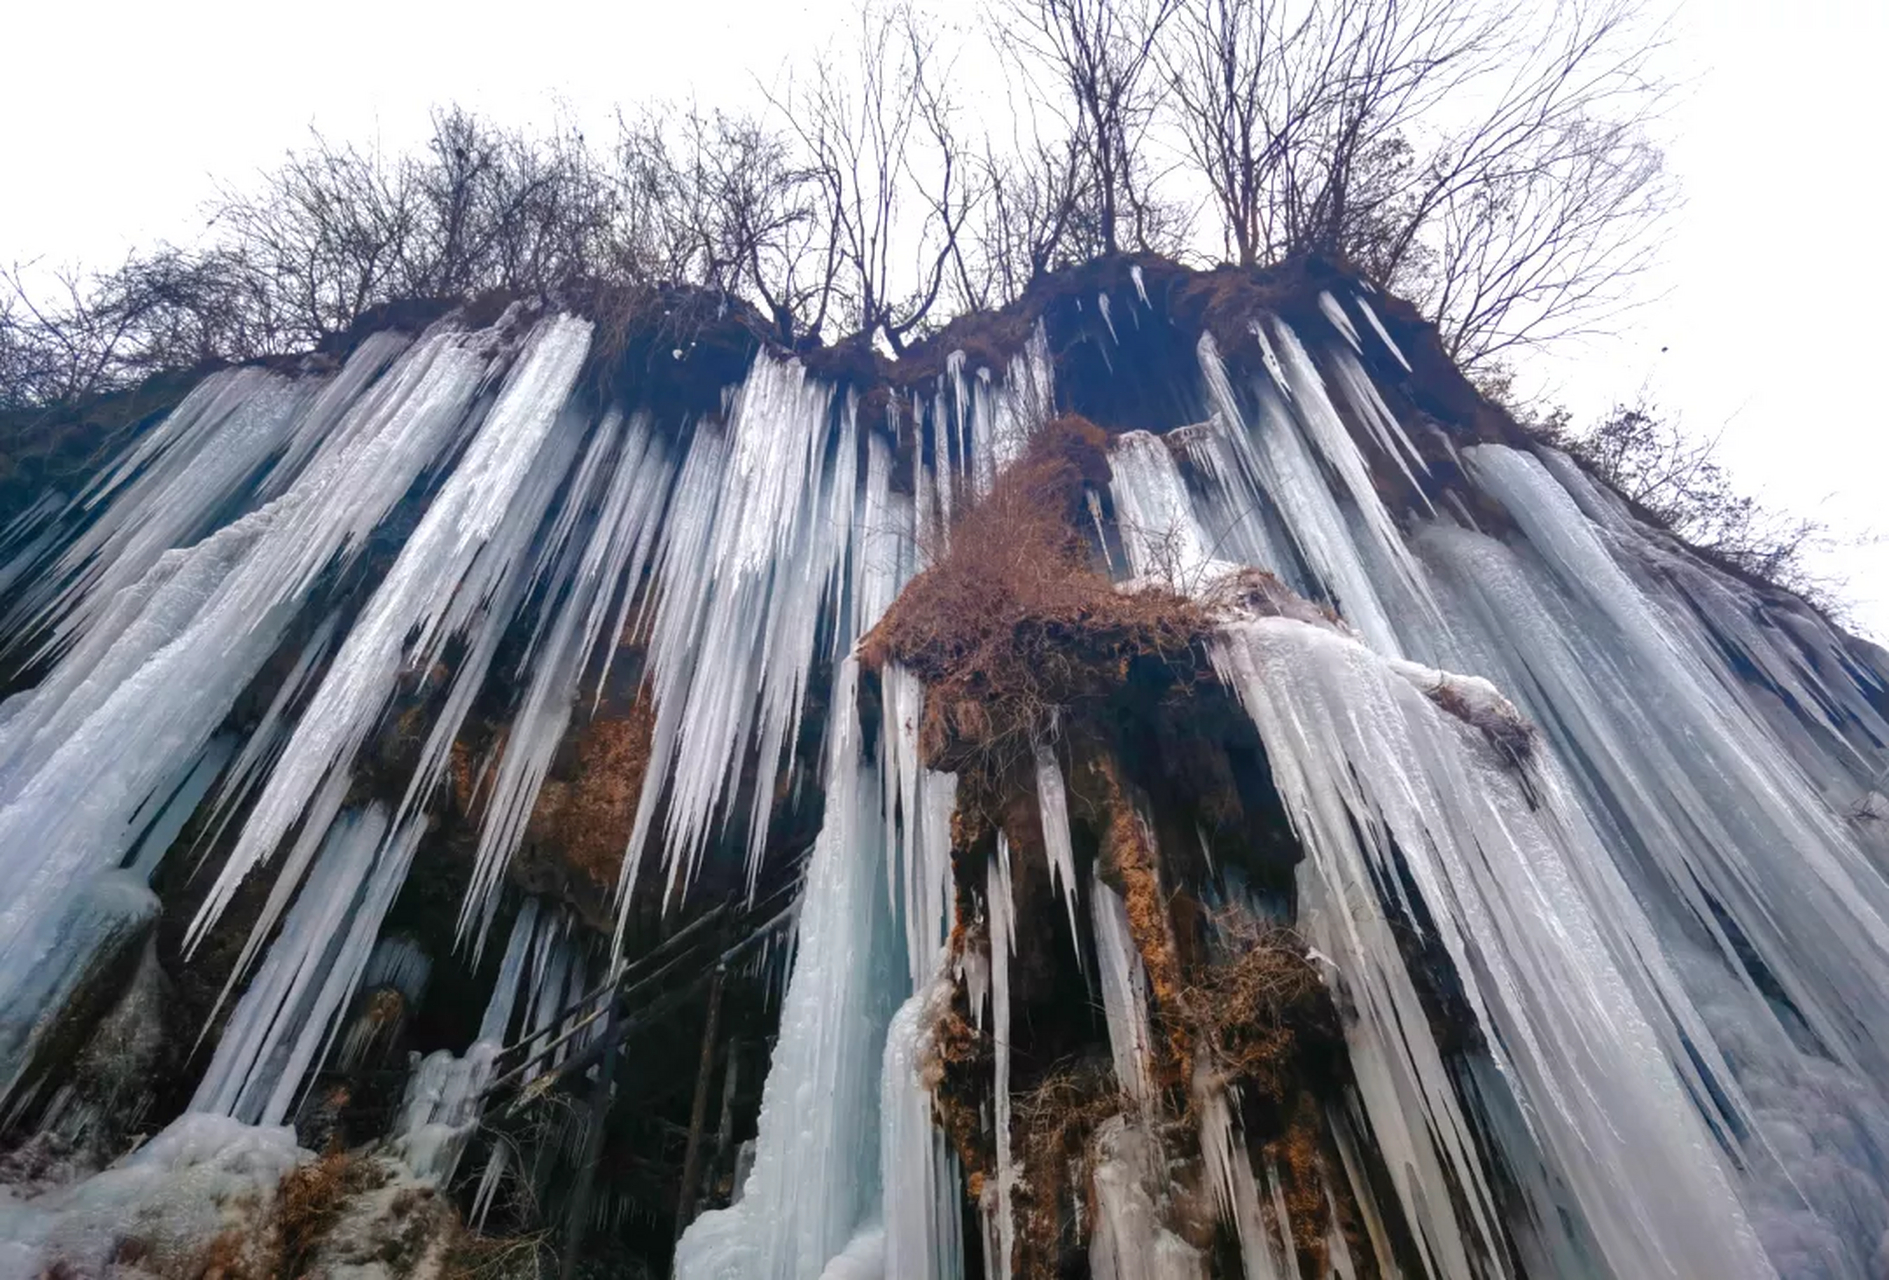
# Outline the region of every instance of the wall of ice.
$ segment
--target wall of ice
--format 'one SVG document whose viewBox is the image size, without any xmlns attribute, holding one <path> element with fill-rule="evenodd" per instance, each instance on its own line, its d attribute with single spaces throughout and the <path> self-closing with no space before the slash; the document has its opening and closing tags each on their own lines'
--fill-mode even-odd
<svg viewBox="0 0 1889 1280">
<path fill-rule="evenodd" d="M 168 860 L 211 853 L 187 943 L 227 930 L 244 885 L 267 886 L 245 932 L 192 1109 L 274 1132 L 336 1046 L 475 700 L 494 683 L 514 686 L 506 751 L 481 773 L 481 832 L 457 927 L 469 955 L 487 947 L 513 858 L 559 742 L 601 692 L 625 629 L 637 635 L 656 721 L 620 890 L 655 882 L 673 900 L 718 857 L 754 886 L 767 859 L 776 780 L 812 769 L 825 793 L 752 1163 L 735 1204 L 699 1218 L 677 1251 L 680 1276 L 961 1275 L 968 1212 L 993 1276 L 1006 1275 L 1014 1224 L 1005 1051 L 997 1055 L 999 1177 L 970 1207 L 923 1093 L 927 1008 L 946 977 L 953 780 L 919 764 L 920 687 L 905 673 L 862 674 L 847 655 L 1057 403 L 1056 358 L 1042 326 L 1006 368 L 969 368 L 962 354 L 882 407 L 764 351 L 718 413 L 683 423 L 596 401 L 579 380 L 593 337 L 581 318 L 511 314 L 490 329 L 372 337 L 332 374 L 217 373 L 69 503 L 36 506 L 11 533 L 9 643 L 44 672 L 0 717 L 0 1085 L 17 1104 L 42 1087 L 49 1048 L 149 932 Z M 1119 575 L 1203 592 L 1232 566 L 1264 567 L 1342 624 L 1231 617 L 1211 656 L 1256 727 L 1304 860 L 1299 918 L 1342 994 L 1359 1107 L 1394 1179 L 1380 1212 L 1404 1218 L 1432 1275 L 1872 1276 L 1888 1267 L 1889 823 L 1876 818 L 1889 757 L 1889 661 L 1802 606 L 1701 563 L 1552 451 L 1465 437 L 1391 407 L 1411 365 L 1363 294 L 1338 290 L 1301 317 L 1253 316 L 1251 357 L 1229 363 L 1206 333 L 1173 390 L 1199 417 L 1181 431 L 1120 433 L 1090 512 Z M 479 1038 L 416 1069 L 397 1128 L 417 1166 L 450 1177 L 499 1048 L 544 1027 L 615 956 L 557 952 L 531 908 L 510 929 Z M 1147 985 L 1112 890 L 1077 875 L 1054 753 L 1033 770 L 1060 908 L 1093 957 L 1120 1087 L 1147 1094 Z M 1160 1222 L 1149 1137 L 1130 1117 L 1098 1149 L 1091 1263 L 1102 1273 L 1196 1275 L 1203 1263 Z M 1471 1083 L 1434 1040 L 1391 931 L 1414 918 L 1434 927 L 1489 1051 Z M 1253 1276 L 1292 1274 L 1270 1185 L 1208 1105 L 1202 1131 Z M 1487 678 L 1534 727 L 1540 749 L 1519 766 L 1423 696 L 1422 669 Z M 409 777 L 369 803 L 357 795 L 364 754 L 401 693 L 453 656 Z M 1009 885 L 994 863 L 976 1017 L 1008 1044 Z M 1166 323 L 1135 278 L 1087 338 L 1132 359 L 1131 331 Z M 225 733 L 229 711 L 272 662 L 285 673 L 246 740 Z M 210 834 L 195 851 L 169 846 L 200 807 Z M 800 761 L 810 706 L 823 715 L 818 761 Z M 375 582 L 355 581 L 375 541 L 394 544 Z M 16 1214 L 15 1242 L 53 1228 Z"/>
</svg>

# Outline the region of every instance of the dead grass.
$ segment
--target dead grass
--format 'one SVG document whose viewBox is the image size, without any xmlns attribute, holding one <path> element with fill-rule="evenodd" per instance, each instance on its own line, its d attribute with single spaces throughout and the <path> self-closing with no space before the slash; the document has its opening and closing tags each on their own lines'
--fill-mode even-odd
<svg viewBox="0 0 1889 1280">
<path fill-rule="evenodd" d="M 543 784 L 527 828 L 526 840 L 512 863 L 511 875 L 530 891 L 559 896 L 600 928 L 610 928 L 610 907 L 630 835 L 649 757 L 655 717 L 655 704 L 645 691 L 623 715 L 593 720 L 574 734 L 575 765 L 566 777 L 554 777 Z"/>
<path fill-rule="evenodd" d="M 917 673 L 928 689 L 920 746 L 929 765 L 946 770 L 1022 754 L 1058 709 L 1109 695 L 1126 681 L 1132 660 L 1145 656 L 1178 658 L 1206 636 L 1210 621 L 1199 608 L 1178 593 L 1155 590 L 1122 595 L 1094 565 L 1079 530 L 1086 519 L 1083 486 L 1105 487 L 1109 478 L 1105 433 L 1081 418 L 1065 417 L 1044 426 L 1023 458 L 998 477 L 990 494 L 964 514 L 951 530 L 948 552 L 914 580 L 860 646 L 861 662 L 874 670 L 895 661 Z"/>
<path fill-rule="evenodd" d="M 532 816 L 532 832 L 555 846 L 566 866 L 599 887 L 612 888 L 616 884 L 648 763 L 655 718 L 654 700 L 646 695 L 638 698 L 624 717 L 592 720 L 576 738 L 577 772 L 572 780 L 545 783 Z"/>
<path fill-rule="evenodd" d="M 347 1151 L 335 1150 L 312 1162 L 297 1167 L 285 1175 L 278 1187 L 277 1221 L 281 1242 L 280 1276 L 291 1278 L 301 1276 L 320 1242 L 340 1216 L 342 1205 L 350 1196 L 375 1188 L 383 1176 L 373 1163 Z"/>
<path fill-rule="evenodd" d="M 1223 1077 L 1253 1086 L 1266 1098 L 1284 1102 L 1303 1082 L 1303 1058 L 1308 1048 L 1326 1049 L 1342 1039 L 1336 1008 L 1298 933 L 1286 927 L 1264 924 L 1243 909 L 1228 906 L 1210 914 L 1217 955 L 1212 963 L 1199 967 L 1168 1008 L 1170 1017 L 1182 1019 L 1195 1030 Z"/>
</svg>

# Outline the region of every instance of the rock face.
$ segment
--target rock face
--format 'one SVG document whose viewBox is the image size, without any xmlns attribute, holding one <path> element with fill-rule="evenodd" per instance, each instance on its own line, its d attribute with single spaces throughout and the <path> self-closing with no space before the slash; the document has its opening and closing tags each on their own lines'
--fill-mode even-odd
<svg viewBox="0 0 1889 1280">
<path fill-rule="evenodd" d="M 360 334 L 322 362 L 226 371 L 87 418 L 127 430 L 74 500 L 1 492 L 22 514 L 0 542 L 0 641 L 13 691 L 0 731 L 0 1054 L 6 1089 L 0 1275 L 521 1276 L 552 1265 L 722 1280 L 836 1277 L 1845 1276 L 1879 1272 L 1889 1153 L 1889 825 L 1876 816 L 1889 754 L 1889 659 L 1779 591 L 1703 561 L 1475 394 L 1413 311 L 1326 261 L 1202 273 L 1141 255 L 1059 272 L 1002 312 L 963 318 L 895 363 L 859 346 L 782 353 L 740 309 L 667 293 L 600 330 L 568 299 Z"/>
</svg>

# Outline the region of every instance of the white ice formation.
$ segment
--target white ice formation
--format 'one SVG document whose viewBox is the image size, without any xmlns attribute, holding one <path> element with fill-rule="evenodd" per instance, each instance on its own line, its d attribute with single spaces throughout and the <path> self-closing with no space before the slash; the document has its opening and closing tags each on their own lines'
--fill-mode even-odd
<svg viewBox="0 0 1889 1280">
<path fill-rule="evenodd" d="M 0 1085 L 15 1102 L 36 1090 L 51 1035 L 151 933 L 162 889 L 193 883 L 188 948 L 235 931 L 240 942 L 191 1112 L 126 1162 L 57 1198 L 0 1202 L 0 1275 L 32 1270 L 49 1245 L 90 1257 L 114 1213 L 166 1213 L 158 1175 L 217 1183 L 220 1205 L 300 1159 L 287 1129 L 364 986 L 414 979 L 412 955 L 379 949 L 450 769 L 473 776 L 479 829 L 457 931 L 493 983 L 477 1038 L 414 1064 L 394 1134 L 417 1173 L 450 1180 L 503 1047 L 556 1027 L 615 957 L 580 946 L 567 915 L 527 903 L 495 960 L 507 875 L 560 744 L 618 676 L 653 698 L 654 729 L 618 899 L 654 882 L 673 899 L 706 874 L 757 885 L 778 797 L 824 794 L 753 1155 L 735 1204 L 699 1217 L 679 1243 L 676 1274 L 694 1280 L 963 1275 L 965 1209 L 984 1214 L 990 1277 L 1010 1274 L 1020 1173 L 1011 1153 L 1016 852 L 980 871 L 986 941 L 951 950 L 954 780 L 920 763 L 924 690 L 908 672 L 861 673 L 851 651 L 1056 405 L 1053 350 L 1040 323 L 1005 368 L 970 368 L 961 352 L 928 384 L 877 404 L 764 351 L 716 411 L 681 422 L 602 403 L 584 378 L 591 325 L 516 309 L 485 331 L 445 320 L 417 338 L 371 337 L 331 374 L 215 373 L 73 499 L 30 508 L 0 542 L 8 652 L 38 675 L 0 711 Z M 1419 353 L 1358 293 L 1331 291 L 1300 322 L 1254 317 L 1255 369 L 1231 368 L 1205 333 L 1175 390 L 1193 425 L 1117 435 L 1111 485 L 1084 495 L 1093 530 L 1120 577 L 1200 589 L 1237 568 L 1259 568 L 1344 621 L 1230 610 L 1210 657 L 1251 723 L 1298 843 L 1297 916 L 1339 1001 L 1355 1087 L 1347 1124 L 1388 1176 L 1353 1180 L 1373 1261 L 1446 1276 L 1873 1277 L 1889 1262 L 1889 823 L 1871 815 L 1889 769 L 1889 660 L 1799 604 L 1712 567 L 1637 519 L 1563 455 L 1510 442 L 1450 445 L 1450 483 L 1475 488 L 1476 520 L 1411 441 L 1427 432 L 1396 391 Z M 1100 1277 L 1196 1277 L 1206 1259 L 1176 1232 L 1155 1096 L 1149 981 L 1120 896 L 1082 866 L 1058 742 L 1025 743 L 1051 884 L 1129 1103 L 1092 1143 L 1091 1268 Z M 974 1207 L 931 1116 L 932 1028 L 961 973 L 972 1020 L 995 1040 L 996 1175 Z M 1203 1077 L 1194 1107 L 1215 1210 L 1239 1238 L 1249 1280 L 1298 1274 L 1277 1170 L 1252 1162 L 1230 1099 Z M 1439 1044 L 1398 936 L 1415 929 L 1454 975 L 1477 1054 Z M 1143 269 L 1097 312 L 1116 369 L 1156 325 Z M 499 687 L 511 711 L 504 752 L 465 763 L 451 753 L 479 698 Z M 417 705 L 416 748 L 389 790 L 364 791 L 371 744 Z M 1524 760 L 1494 748 L 1505 726 L 1534 744 Z M 644 664 L 612 671 L 627 633 Z"/>
</svg>

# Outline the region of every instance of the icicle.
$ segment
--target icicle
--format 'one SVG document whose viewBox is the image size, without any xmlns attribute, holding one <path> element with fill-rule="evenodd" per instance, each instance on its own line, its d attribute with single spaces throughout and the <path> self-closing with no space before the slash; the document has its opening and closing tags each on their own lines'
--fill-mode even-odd
<svg viewBox="0 0 1889 1280">
<path fill-rule="evenodd" d="M 1016 952 L 1014 896 L 1007 835 L 998 832 L 995 856 L 988 864 L 986 894 L 991 974 L 992 1016 L 991 1031 L 994 1049 L 994 1141 L 996 1153 L 995 1201 L 993 1211 L 997 1251 L 994 1273 L 998 1280 L 1009 1280 L 1014 1261 L 1015 1239 L 1015 1207 L 1012 1199 L 1016 1180 L 1012 1142 L 1011 1058 L 1010 971 Z"/>
<path fill-rule="evenodd" d="M 479 1121 L 481 1103 L 517 1001 L 518 991 L 536 942 L 536 959 L 545 962 L 536 974 L 525 1016 L 528 1023 L 537 1018 L 533 1031 L 547 1029 L 555 1015 L 570 1002 L 572 991 L 564 979 L 570 974 L 581 987 L 580 958 L 563 935 L 563 917 L 542 915 L 537 898 L 527 898 L 515 918 L 503 959 L 483 1013 L 478 1036 L 461 1056 L 442 1049 L 414 1062 L 393 1132 L 397 1149 L 418 1178 L 447 1185 Z M 475 1196 L 474 1217 L 482 1220 L 506 1167 L 507 1146 L 495 1145 Z"/>
<path fill-rule="evenodd" d="M 946 979 L 929 981 L 900 1007 L 887 1034 L 881 1090 L 881 1178 L 884 1189 L 883 1215 L 885 1276 L 909 1280 L 961 1280 L 963 1270 L 958 1167 L 942 1131 L 933 1121 L 933 1100 L 921 1077 L 938 1051 L 929 1034 L 952 999 L 953 985 Z"/>
<path fill-rule="evenodd" d="M 1382 452 L 1395 462 L 1428 513 L 1434 514 L 1434 507 L 1417 478 L 1416 471 L 1429 472 L 1428 463 L 1416 449 L 1359 361 L 1348 352 L 1332 352 L 1331 366 L 1337 375 L 1338 384 L 1355 416 L 1363 422 Z"/>
<path fill-rule="evenodd" d="M 1545 618 L 1538 592 L 1514 584 L 1517 574 L 1498 554 L 1458 539 L 1439 544 L 1476 557 L 1477 592 L 1500 592 L 1500 606 L 1476 610 L 1529 664 L 1556 718 L 1553 726 L 1577 736 L 1582 759 L 1631 824 L 1644 853 L 1639 865 L 1682 912 L 1705 924 L 1727 915 L 1741 936 L 1738 945 L 1722 933 L 1716 939 L 1729 963 L 1741 970 L 1740 946 L 1752 949 L 1824 1046 L 1841 1060 L 1865 1063 L 1875 1075 L 1889 1069 L 1889 1046 L 1879 1034 L 1889 1015 L 1889 884 L 1828 804 L 1784 758 L 1751 705 L 1711 676 L 1611 557 L 1568 496 L 1534 458 L 1493 445 L 1469 450 L 1473 470 L 1509 509 L 1554 572 L 1552 591 L 1570 603 L 1572 617 L 1561 626 Z"/>
<path fill-rule="evenodd" d="M 1142 959 L 1134 944 L 1126 908 L 1120 896 L 1100 879 L 1099 870 L 1091 884 L 1091 914 L 1105 1016 L 1116 1076 L 1124 1092 L 1144 1106 L 1154 1098 L 1152 1078 L 1153 1062 L 1149 1024 L 1147 981 Z"/>
<path fill-rule="evenodd" d="M 1130 268 L 1130 275 L 1139 298 L 1143 306 L 1151 306 L 1146 289 L 1142 269 L 1139 264 L 1132 264 Z"/>
<path fill-rule="evenodd" d="M 1329 291 L 1321 291 L 1319 295 L 1319 308 L 1355 352 L 1362 354 L 1362 345 L 1356 329 L 1342 307 Z"/>
<path fill-rule="evenodd" d="M 850 395 L 835 409 L 832 389 L 808 377 L 797 361 L 779 362 L 764 353 L 757 357 L 723 432 L 699 428 L 666 523 L 658 567 L 663 584 L 650 640 L 649 663 L 659 708 L 648 769 L 621 882 L 633 883 L 667 781 L 666 870 L 671 889 L 689 880 L 751 748 L 766 773 L 789 766 L 819 629 L 838 622 L 839 584 L 859 510 L 857 405 Z M 757 874 L 772 786 L 756 787 L 748 834 L 750 881 Z"/>
<path fill-rule="evenodd" d="M 916 678 L 895 663 L 882 673 L 881 761 L 884 792 L 882 801 L 887 859 L 888 903 L 899 914 L 905 928 L 907 965 L 913 989 L 920 990 L 941 961 L 950 927 L 951 897 L 950 824 L 956 796 L 956 777 L 923 769 L 919 759 L 918 732 L 923 710 L 923 689 Z"/>
<path fill-rule="evenodd" d="M 497 1047 L 489 1042 L 477 1042 L 462 1057 L 442 1048 L 428 1055 L 416 1065 L 408 1082 L 397 1127 L 396 1149 L 417 1178 L 443 1185 L 450 1183 L 477 1121 L 479 1101 L 490 1078 Z"/>
<path fill-rule="evenodd" d="M 1424 1223 L 1432 1269 L 1468 1275 L 1466 1247 L 1426 1200 L 1445 1184 L 1461 1188 L 1479 1251 L 1496 1257 L 1493 1205 L 1462 1112 L 1391 933 L 1390 915 L 1417 916 L 1405 892 L 1416 893 L 1540 1149 L 1505 1152 L 1515 1169 L 1542 1161 L 1616 1274 L 1640 1276 L 1768 1276 L 1773 1274 L 1714 1153 L 1714 1145 L 1635 996 L 1658 975 L 1629 981 L 1616 967 L 1606 925 L 1597 923 L 1570 862 L 1605 859 L 1591 843 L 1569 848 L 1579 829 L 1544 773 L 1528 797 L 1467 727 L 1443 713 L 1359 645 L 1335 632 L 1284 618 L 1234 623 L 1215 646 L 1214 660 L 1259 726 L 1278 788 L 1309 856 L 1300 873 L 1300 924 L 1315 947 L 1333 958 L 1359 1015 L 1346 1032 L 1361 1097 L 1409 1218 Z M 1551 1232 L 1560 1213 L 1544 1204 L 1534 1210 L 1540 1228 Z M 1607 909 L 1632 910 L 1621 894 Z"/>
<path fill-rule="evenodd" d="M 1291 387 L 1292 416 L 1329 467 L 1341 479 L 1364 531 L 1360 541 L 1393 572 L 1398 589 L 1417 604 L 1433 610 L 1416 566 L 1391 517 L 1380 500 L 1367 464 L 1329 397 L 1317 368 L 1292 329 L 1280 320 L 1273 323 L 1287 381 Z M 1398 462 L 1414 488 L 1417 484 L 1403 457 L 1385 436 L 1384 419 L 1411 458 L 1417 455 L 1388 412 L 1366 415 L 1384 450 Z M 1351 356 L 1341 351 L 1335 355 L 1338 368 L 1355 372 L 1352 381 L 1367 381 Z M 1362 397 L 1370 404 L 1374 389 Z"/>
<path fill-rule="evenodd" d="M 42 1066 L 35 1059 L 38 1048 L 58 1026 L 60 1016 L 75 999 L 113 978 L 112 963 L 129 957 L 148 935 L 160 913 L 160 902 L 139 873 L 111 870 L 92 874 L 66 888 L 55 913 L 37 922 L 44 936 L 56 940 L 56 950 L 21 972 L 7 975 L 6 1000 L 0 1007 L 0 1101 L 13 1100 L 31 1071 Z"/>
<path fill-rule="evenodd" d="M 431 960 L 417 944 L 406 937 L 390 936 L 377 941 L 362 971 L 358 986 L 361 993 L 374 993 L 366 1001 L 356 1001 L 359 1011 L 350 1022 L 334 1056 L 335 1068 L 346 1073 L 361 1069 L 373 1052 L 393 1039 L 411 1011 L 421 1005 L 431 973 Z M 390 1006 L 377 997 L 380 992 L 398 996 Z"/>
<path fill-rule="evenodd" d="M 569 727 L 580 676 L 603 635 L 613 596 L 620 591 L 626 607 L 650 547 L 669 475 L 645 417 L 632 419 L 620 436 L 614 414 L 597 430 L 584 470 L 592 474 L 598 489 L 595 522 L 580 549 L 574 541 L 555 576 L 563 594 L 548 627 L 541 626 L 519 664 L 532 673 L 523 700 L 510 723 L 510 730 L 481 826 L 472 879 L 462 903 L 459 927 L 462 937 L 476 920 L 490 921 L 504 870 L 519 845 L 553 756 Z M 573 517 L 585 505 L 583 489 L 575 486 L 562 511 Z M 614 469 L 605 473 L 599 459 L 613 447 L 616 452 Z M 609 637 L 613 650 L 622 625 Z"/>
<path fill-rule="evenodd" d="M 1249 448 L 1236 445 L 1219 411 L 1201 429 L 1169 434 L 1170 442 L 1177 438 L 1202 489 L 1194 496 L 1201 528 L 1213 536 L 1208 544 L 1216 549 L 1216 557 L 1272 572 L 1305 594 L 1314 590 L 1300 572 L 1297 558 L 1287 550 L 1291 541 L 1280 526 L 1278 513 L 1254 474 L 1242 468 L 1242 458 L 1257 463 Z"/>
<path fill-rule="evenodd" d="M 1302 1274 L 1297 1264 L 1296 1256 L 1292 1249 L 1293 1234 L 1289 1210 L 1275 1163 L 1269 1158 L 1266 1162 L 1266 1175 L 1274 1221 L 1279 1235 L 1284 1243 L 1283 1266 L 1289 1280 L 1301 1280 Z"/>
<path fill-rule="evenodd" d="M 1172 453 L 1163 439 L 1142 431 L 1131 431 L 1118 436 L 1111 447 L 1111 492 L 1121 541 L 1132 575 L 1189 594 L 1230 566 L 1215 560 L 1206 534 L 1195 517 L 1193 504 Z"/>
<path fill-rule="evenodd" d="M 131 869 L 147 880 L 158 862 L 170 848 L 224 767 L 235 753 L 236 741 L 234 735 L 217 735 L 206 745 L 184 780 L 165 802 L 131 855 Z"/>
<path fill-rule="evenodd" d="M 1268 336 L 1262 319 L 1255 318 L 1248 325 L 1261 350 L 1262 362 L 1274 387 L 1278 393 L 1289 400 L 1292 394 L 1272 341 Z M 1211 334 L 1202 334 L 1200 349 L 1214 351 L 1217 360 L 1217 348 L 1211 345 Z M 1210 373 L 1210 391 L 1214 390 Z M 1219 376 L 1224 379 L 1223 371 Z"/>
<path fill-rule="evenodd" d="M 535 896 L 524 899 L 514 920 L 499 970 L 482 1019 L 478 1040 L 501 1043 L 511 1022 L 518 990 L 532 941 L 537 931 L 539 915 L 539 901 Z"/>
<path fill-rule="evenodd" d="M 104 489 L 86 502 L 94 506 L 110 491 L 115 499 L 36 582 L 33 590 L 7 623 L 8 631 L 31 630 L 60 616 L 53 643 L 63 647 L 84 633 L 118 592 L 139 582 L 166 551 L 198 541 L 213 531 L 215 519 L 237 496 L 263 462 L 280 449 L 308 403 L 314 382 L 293 380 L 252 367 L 209 376 L 103 480 Z"/>
<path fill-rule="evenodd" d="M 366 536 L 452 438 L 486 365 L 477 335 L 442 332 L 420 343 L 354 402 L 284 494 L 192 547 L 162 553 L 142 580 L 120 592 L 48 678 L 6 720 L 6 773 L 0 780 L 0 868 L 16 892 L 0 915 L 0 1004 L 27 1009 L 20 987 L 54 951 L 83 967 L 75 939 L 47 930 L 90 867 L 116 864 L 137 832 L 130 817 L 149 795 L 174 790 L 196 753 L 277 644 L 318 573 L 359 551 Z M 112 515 L 141 499 L 135 486 L 117 495 L 107 512 L 123 528 L 136 514 Z M 173 438 L 162 428 L 134 453 L 132 462 Z M 354 357 L 377 369 L 383 356 L 370 348 Z M 326 828 L 326 817 L 312 831 L 316 841 Z M 93 502 L 110 489 L 94 488 Z"/>
<path fill-rule="evenodd" d="M 1263 411 L 1254 426 L 1247 426 L 1210 333 L 1201 335 L 1197 352 L 1206 386 L 1225 440 L 1250 493 L 1264 493 L 1279 511 L 1295 545 L 1345 618 L 1380 652 L 1395 655 L 1402 650 L 1346 520 L 1297 427 L 1292 409 L 1269 388 L 1257 387 Z M 1340 427 L 1332 448 L 1342 459 L 1346 446 L 1356 451 Z M 1281 387 L 1286 383 L 1283 372 L 1278 375 Z M 1367 477 L 1357 482 L 1368 490 Z"/>
<path fill-rule="evenodd" d="M 233 1116 L 250 1123 L 280 1124 L 287 1116 L 289 1102 L 341 1002 L 350 994 L 378 928 L 379 914 L 360 895 L 372 876 L 375 855 L 387 833 L 387 813 L 377 805 L 363 812 L 345 814 L 329 828 L 311 874 L 271 948 L 225 1025 L 214 1056 L 192 1102 L 192 1109 Z M 366 936 L 352 971 L 343 973 L 357 917 L 373 914 L 373 927 L 357 930 Z"/>
<path fill-rule="evenodd" d="M 1368 322 L 1393 356 L 1406 372 L 1412 372 L 1412 367 L 1390 335 L 1368 300 L 1361 295 L 1357 295 L 1355 301 Z"/>
<path fill-rule="evenodd" d="M 514 501 L 588 351 L 590 325 L 567 316 L 543 322 L 534 332 L 486 421 L 349 633 L 324 680 L 311 699 L 222 870 L 187 932 L 187 947 L 197 946 L 254 865 L 270 855 L 327 780 L 342 776 L 395 689 L 407 652 L 429 654 L 444 638 L 442 626 L 466 580 L 497 577 L 474 573 L 479 554 L 502 526 L 533 533 L 537 522 Z M 510 564 L 510 547 L 488 558 Z M 266 931 L 274 919 L 266 912 L 257 929 Z"/>
<path fill-rule="evenodd" d="M 1232 1103 L 1223 1087 L 1213 1080 L 1210 1066 L 1204 1057 L 1197 1061 L 1193 1088 L 1203 1162 L 1220 1219 L 1232 1223 L 1239 1241 L 1243 1280 L 1284 1280 L 1285 1258 L 1291 1255 L 1292 1246 L 1289 1233 L 1281 1250 L 1266 1222 L 1244 1137 L 1234 1115 Z"/>
<path fill-rule="evenodd" d="M 1001 387 L 992 389 L 987 378 L 980 377 L 975 404 L 978 434 L 977 455 L 981 474 L 987 477 L 981 492 L 988 492 L 988 481 L 1020 458 L 1034 433 L 1054 411 L 1053 370 L 1043 323 L 1037 322 L 1022 350 L 1009 363 Z"/>
<path fill-rule="evenodd" d="M 317 626 L 300 653 L 295 664 L 225 774 L 217 790 L 204 830 L 193 850 L 207 851 L 216 845 L 233 814 L 272 764 L 286 736 L 288 708 L 305 692 L 332 643 L 337 627 L 338 615 L 331 613 Z"/>
<path fill-rule="evenodd" d="M 1096 1215 L 1090 1246 L 1090 1262 L 1096 1280 L 1206 1280 L 1206 1260 L 1160 1222 L 1159 1198 L 1169 1183 L 1158 1139 L 1130 1117 L 1117 1115 L 1102 1123 L 1093 1139 L 1094 1155 L 1092 1165 Z"/>
<path fill-rule="evenodd" d="M 1109 296 L 1106 292 L 1098 293 L 1097 302 L 1098 308 L 1113 341 L 1119 346 L 1119 338 L 1111 321 Z"/>
<path fill-rule="evenodd" d="M 1068 915 L 1071 938 L 1079 968 L 1082 964 L 1081 931 L 1077 922 L 1079 892 L 1069 825 L 1067 795 L 1062 774 L 1053 749 L 1046 743 L 1039 740 L 1033 744 L 1035 778 L 1041 825 L 1052 884 L 1063 899 Z"/>
<path fill-rule="evenodd" d="M 362 974 L 361 984 L 364 989 L 384 987 L 398 991 L 409 1006 L 417 1006 L 423 998 L 431 973 L 431 961 L 424 950 L 409 937 L 391 936 L 382 938 L 376 943 Z"/>
<path fill-rule="evenodd" d="M 857 721 L 857 664 L 849 656 L 835 674 L 828 747 L 826 818 L 808 864 L 793 972 L 782 1011 L 780 1034 L 764 1088 L 755 1160 L 737 1205 L 703 1214 L 684 1233 L 675 1255 L 678 1279 L 764 1277 L 768 1280 L 806 1280 L 822 1270 L 880 1212 L 880 1077 L 886 1030 L 906 988 L 894 922 L 885 910 L 880 885 L 883 830 L 879 779 L 862 754 Z"/>
</svg>

